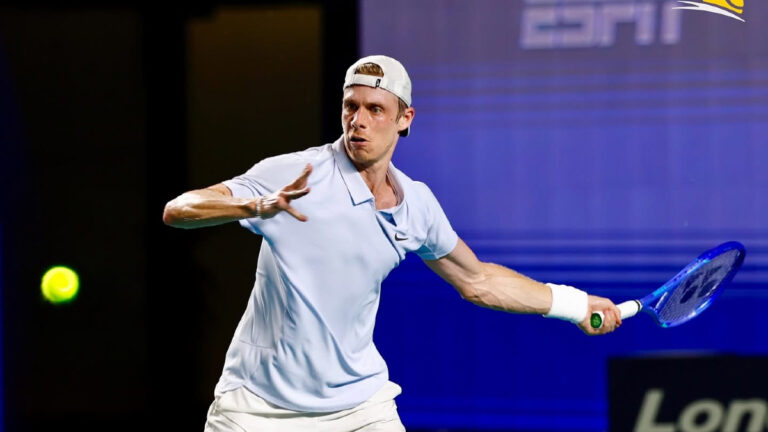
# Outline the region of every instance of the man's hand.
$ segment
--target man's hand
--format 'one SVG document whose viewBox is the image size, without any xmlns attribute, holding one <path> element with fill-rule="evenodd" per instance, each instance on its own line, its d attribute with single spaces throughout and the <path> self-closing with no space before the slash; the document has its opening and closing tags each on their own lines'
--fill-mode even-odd
<svg viewBox="0 0 768 432">
<path fill-rule="evenodd" d="M 622 324 L 621 313 L 611 300 L 601 297 L 590 295 L 588 297 L 588 312 L 586 317 L 582 322 L 578 323 L 579 328 L 586 334 L 591 335 L 597 335 L 606 334 L 612 332 Z M 590 323 L 592 314 L 599 311 L 604 314 L 603 325 L 598 329 L 592 328 Z"/>
<path fill-rule="evenodd" d="M 232 192 L 226 185 L 221 183 L 204 189 L 189 191 L 172 200 L 166 204 L 163 214 L 163 222 L 173 227 L 189 229 L 217 225 L 246 218 L 254 217 L 269 218 L 282 211 L 286 211 L 300 221 L 306 221 L 307 217 L 300 213 L 290 206 L 291 201 L 302 197 L 311 191 L 306 182 L 312 170 L 312 165 L 307 164 L 300 176 L 293 182 L 274 193 L 253 199 L 233 197 Z"/>
<path fill-rule="evenodd" d="M 271 218 L 282 211 L 286 211 L 298 220 L 304 222 L 309 219 L 290 205 L 290 201 L 303 197 L 309 193 L 310 189 L 307 185 L 308 178 L 312 171 L 312 164 L 307 164 L 299 177 L 290 184 L 271 194 L 259 197 L 250 202 L 248 206 L 254 216 L 260 217 L 264 219 Z"/>
</svg>

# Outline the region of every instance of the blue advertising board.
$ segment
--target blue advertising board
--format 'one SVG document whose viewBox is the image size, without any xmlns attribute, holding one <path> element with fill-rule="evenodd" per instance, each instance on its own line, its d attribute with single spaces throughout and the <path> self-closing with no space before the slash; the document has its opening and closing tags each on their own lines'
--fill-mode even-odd
<svg viewBox="0 0 768 432">
<path fill-rule="evenodd" d="M 594 431 L 607 429 L 606 364 L 610 356 L 666 351 L 765 353 L 768 348 L 761 311 L 768 307 L 768 190 L 768 148 L 763 142 L 768 133 L 768 44 L 764 44 L 764 29 L 768 22 L 768 3 L 747 0 L 738 18 L 699 10 L 674 9 L 686 4 L 675 0 L 479 0 L 470 2 L 434 0 L 378 2 L 360 1 L 361 55 L 384 54 L 400 59 L 411 74 L 416 115 L 410 136 L 399 141 L 393 162 L 411 177 L 428 183 L 457 231 L 482 260 L 500 263 L 541 281 L 569 284 L 618 301 L 639 297 L 662 284 L 701 252 L 727 240 L 739 240 L 748 248 L 744 267 L 717 303 L 699 318 L 677 329 L 659 329 L 645 316 L 634 318 L 612 335 L 590 339 L 568 324 L 527 316 L 515 316 L 476 307 L 464 301 L 415 257 L 405 260 L 384 284 L 375 341 L 390 367 L 391 378 L 405 387 L 397 405 L 407 427 L 489 429 Z"/>
</svg>

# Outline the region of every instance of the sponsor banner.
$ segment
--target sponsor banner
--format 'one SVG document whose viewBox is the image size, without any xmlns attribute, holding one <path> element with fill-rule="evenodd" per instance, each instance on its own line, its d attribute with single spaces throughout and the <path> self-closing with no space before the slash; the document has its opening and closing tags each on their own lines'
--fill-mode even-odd
<svg viewBox="0 0 768 432">
<path fill-rule="evenodd" d="M 759 432 L 768 431 L 768 357 L 708 356 L 704 357 L 686 356 L 651 358 L 614 358 L 609 361 L 609 430 L 619 432 L 742 432 Z"/>
</svg>

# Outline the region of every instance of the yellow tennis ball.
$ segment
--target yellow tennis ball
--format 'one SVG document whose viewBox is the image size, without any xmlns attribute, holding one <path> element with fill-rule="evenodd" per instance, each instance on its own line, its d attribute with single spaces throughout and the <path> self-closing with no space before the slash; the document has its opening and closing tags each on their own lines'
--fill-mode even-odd
<svg viewBox="0 0 768 432">
<path fill-rule="evenodd" d="M 69 268 L 62 266 L 56 266 L 49 269 L 44 275 L 42 279 L 41 288 L 43 296 L 50 302 L 56 304 L 68 302 L 74 299 L 78 292 L 79 288 L 79 278 L 77 274 Z"/>
</svg>

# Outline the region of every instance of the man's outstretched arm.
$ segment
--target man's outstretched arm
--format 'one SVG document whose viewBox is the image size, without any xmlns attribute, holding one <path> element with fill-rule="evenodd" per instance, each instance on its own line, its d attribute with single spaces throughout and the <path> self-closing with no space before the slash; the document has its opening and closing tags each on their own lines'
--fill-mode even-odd
<svg viewBox="0 0 768 432">
<path fill-rule="evenodd" d="M 550 315 L 568 319 L 576 323 L 586 334 L 603 334 L 612 331 L 621 324 L 620 313 L 614 304 L 608 299 L 584 294 L 570 287 L 558 286 L 547 286 L 503 266 L 479 261 L 473 252 L 460 238 L 452 253 L 436 260 L 425 260 L 426 264 L 441 277 L 454 286 L 463 298 L 481 306 L 509 312 Z M 599 330 L 592 329 L 589 323 L 589 318 L 596 310 L 605 313 L 604 324 Z M 567 316 L 560 316 L 560 310 L 564 312 Z"/>
<path fill-rule="evenodd" d="M 163 215 L 163 221 L 168 225 L 179 228 L 196 228 L 216 225 L 247 218 L 256 217 L 267 218 L 272 217 L 280 212 L 285 211 L 301 221 L 306 221 L 307 217 L 299 212 L 290 205 L 291 200 L 300 198 L 309 193 L 310 189 L 307 185 L 307 180 L 312 170 L 312 166 L 308 164 L 299 177 L 290 184 L 271 194 L 248 199 L 234 197 L 228 187 L 223 184 L 218 184 L 205 189 L 189 191 L 172 200 L 166 204 Z"/>
</svg>

